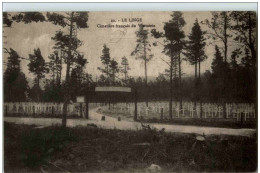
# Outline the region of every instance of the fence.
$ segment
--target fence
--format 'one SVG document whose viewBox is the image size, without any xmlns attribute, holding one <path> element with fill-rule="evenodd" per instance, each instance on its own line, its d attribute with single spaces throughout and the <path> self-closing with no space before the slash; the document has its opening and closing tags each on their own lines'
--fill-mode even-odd
<svg viewBox="0 0 260 173">
<path fill-rule="evenodd" d="M 27 116 L 41 116 L 39 115 L 61 116 L 63 109 L 63 103 L 58 103 L 24 102 L 8 102 L 4 104 L 4 112 L 6 116 L 11 115 L 17 114 Z M 149 106 L 147 108 L 144 102 L 138 102 L 137 115 L 146 118 L 163 118 L 168 117 L 169 111 L 169 102 L 149 102 Z M 241 114 L 244 113 L 244 119 L 255 119 L 256 117 L 254 106 L 253 104 L 243 103 L 238 104 L 232 103 L 227 103 L 226 108 L 227 118 L 233 118 L 239 120 L 241 119 Z M 179 102 L 173 102 L 173 118 L 200 118 L 200 114 L 201 108 L 198 102 L 195 106 L 193 102 L 183 102 L 181 110 L 180 107 Z M 135 110 L 134 103 L 116 103 L 111 105 L 109 110 L 109 104 L 93 103 L 89 103 L 89 108 L 99 107 L 102 106 L 104 111 L 108 111 L 114 113 L 118 113 L 127 114 L 133 116 Z M 215 104 L 211 103 L 202 103 L 202 118 L 223 118 L 223 109 L 222 105 Z M 80 116 L 80 103 L 74 103 L 72 104 L 68 104 L 67 111 L 67 116 Z M 86 109 L 85 104 L 83 104 L 83 108 L 82 110 L 84 116 Z"/>
<path fill-rule="evenodd" d="M 202 118 L 224 118 L 223 106 L 219 104 L 209 103 L 202 103 L 202 110 L 198 102 L 196 105 L 192 102 L 183 102 L 181 110 L 180 107 L 179 102 L 173 102 L 172 110 L 173 112 L 173 118 L 200 118 L 201 112 L 202 111 Z M 144 102 L 139 102 L 137 112 L 138 116 L 142 116 L 144 118 L 159 118 L 159 117 L 163 118 L 168 117 L 169 111 L 169 102 L 149 102 L 149 106 L 147 108 Z M 231 118 L 241 120 L 242 112 L 244 120 L 251 119 L 255 119 L 256 115 L 255 113 L 255 109 L 253 104 L 245 103 L 241 103 L 237 104 L 233 103 L 226 103 L 226 118 Z M 108 105 L 104 106 L 103 110 L 107 112 L 127 114 L 134 116 L 134 103 L 117 103 L 112 105 L 109 110 Z"/>
<path fill-rule="evenodd" d="M 6 102 L 8 103 L 4 103 L 4 114 L 5 116 L 12 115 L 18 115 L 16 114 L 27 116 L 38 116 L 43 115 L 48 116 L 46 115 L 57 117 L 62 115 L 63 109 L 63 103 L 51 103 L 33 102 Z M 72 104 L 68 104 L 67 109 L 67 115 L 70 116 L 80 116 L 80 104 L 78 103 L 74 103 Z M 89 108 L 93 108 L 102 105 L 99 103 L 89 103 Z M 83 115 L 85 115 L 86 107 L 84 103 L 83 106 Z"/>
</svg>

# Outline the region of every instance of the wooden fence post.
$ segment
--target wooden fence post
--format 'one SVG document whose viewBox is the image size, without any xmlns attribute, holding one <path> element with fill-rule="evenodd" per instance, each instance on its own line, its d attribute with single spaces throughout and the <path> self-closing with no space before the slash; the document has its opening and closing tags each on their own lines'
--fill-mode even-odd
<svg viewBox="0 0 260 173">
<path fill-rule="evenodd" d="M 161 108 L 161 120 L 163 120 L 163 108 Z"/>
<path fill-rule="evenodd" d="M 54 107 L 52 105 L 52 111 L 51 109 L 52 112 L 52 116 L 54 116 Z"/>
<path fill-rule="evenodd" d="M 86 105 L 85 118 L 88 119 L 89 117 L 89 105 L 87 97 L 85 100 L 86 100 Z"/>
<path fill-rule="evenodd" d="M 134 117 L 134 121 L 137 121 L 137 90 L 135 87 L 134 92 L 134 100 L 135 108 Z"/>
<path fill-rule="evenodd" d="M 82 107 L 82 103 L 80 103 L 80 117 L 82 118 L 83 117 L 82 113 L 83 111 Z"/>
<path fill-rule="evenodd" d="M 8 114 L 8 106 L 6 104 L 5 109 L 6 109 L 5 112 L 6 117 Z"/>
<path fill-rule="evenodd" d="M 35 106 L 33 106 L 33 117 L 35 117 Z"/>
</svg>

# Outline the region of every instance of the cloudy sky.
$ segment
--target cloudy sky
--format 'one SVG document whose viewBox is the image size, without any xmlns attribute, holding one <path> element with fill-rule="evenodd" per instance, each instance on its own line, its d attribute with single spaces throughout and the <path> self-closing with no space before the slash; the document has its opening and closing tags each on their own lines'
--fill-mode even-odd
<svg viewBox="0 0 260 173">
<path fill-rule="evenodd" d="M 78 30 L 78 37 L 84 44 L 78 49 L 87 59 L 89 63 L 86 66 L 85 71 L 92 74 L 94 77 L 100 75 L 100 72 L 96 68 L 102 66 L 100 58 L 102 54 L 103 45 L 106 44 L 110 49 L 111 58 L 113 58 L 120 63 L 123 56 L 128 58 L 131 70 L 129 71 L 129 75 L 134 76 L 144 76 L 144 65 L 141 60 L 136 60 L 135 57 L 130 55 L 135 48 L 136 44 L 136 37 L 135 33 L 140 27 L 133 28 L 98 28 L 97 25 L 102 23 L 103 25 L 110 24 L 118 25 L 125 24 L 134 24 L 138 26 L 138 22 L 120 22 L 122 18 L 142 18 L 142 24 L 154 24 L 156 29 L 163 32 L 164 23 L 170 20 L 172 12 L 90 12 L 88 24 L 90 28 Z M 14 23 L 11 28 L 4 28 L 4 34 L 6 36 L 4 47 L 8 48 L 12 48 L 17 51 L 20 56 L 27 58 L 29 54 L 33 53 L 33 49 L 40 48 L 41 51 L 44 58 L 48 61 L 48 55 L 52 53 L 54 42 L 50 37 L 54 36 L 56 31 L 63 28 L 47 22 L 42 23 L 32 23 L 28 24 L 20 23 Z M 154 54 L 154 58 L 148 63 L 148 76 L 156 77 L 159 73 L 163 73 L 166 67 L 168 68 L 167 64 L 163 61 L 161 59 L 169 60 L 169 58 L 162 53 L 163 47 L 159 43 L 157 47 L 152 47 L 152 53 Z M 196 18 L 200 21 L 211 18 L 211 12 L 183 12 L 183 16 L 186 23 L 183 29 L 186 35 L 189 35 L 194 22 Z M 201 71 L 210 70 L 212 61 L 214 54 L 214 45 L 209 44 L 209 40 L 205 51 L 208 57 L 206 61 L 202 63 Z M 194 72 L 194 67 L 189 65 L 187 62 L 183 61 L 182 66 L 184 75 L 192 75 Z M 22 69 L 28 77 L 33 78 L 34 76 L 29 73 L 27 65 L 28 61 L 26 60 L 21 61 Z M 201 25 L 202 30 L 208 30 L 206 26 Z M 115 23 L 111 23 L 111 19 L 117 20 Z M 150 42 L 153 43 L 155 39 L 150 38 Z M 6 62 L 6 53 L 4 59 Z M 151 27 L 147 29 L 155 29 Z M 67 29 L 63 30 L 67 32 Z"/>
</svg>

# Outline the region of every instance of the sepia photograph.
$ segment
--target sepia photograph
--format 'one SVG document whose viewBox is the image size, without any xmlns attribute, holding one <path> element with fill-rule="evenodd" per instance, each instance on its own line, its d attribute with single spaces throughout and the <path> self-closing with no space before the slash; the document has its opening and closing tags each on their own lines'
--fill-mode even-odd
<svg viewBox="0 0 260 173">
<path fill-rule="evenodd" d="M 256 172 L 258 156 L 257 122 L 258 118 L 257 75 L 257 11 L 132 11 L 126 11 L 3 11 L 2 45 L 3 111 L 3 172 L 37 172 L 41 173 L 58 172 L 143 172 L 149 173 L 166 172 Z"/>
</svg>

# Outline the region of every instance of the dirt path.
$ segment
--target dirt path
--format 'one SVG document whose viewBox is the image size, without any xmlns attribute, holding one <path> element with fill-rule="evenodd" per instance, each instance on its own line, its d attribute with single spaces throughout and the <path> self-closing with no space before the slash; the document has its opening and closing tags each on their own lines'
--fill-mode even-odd
<svg viewBox="0 0 260 173">
<path fill-rule="evenodd" d="M 164 128 L 166 132 L 192 133 L 198 134 L 213 135 L 220 135 L 245 136 L 252 136 L 256 134 L 256 129 L 234 129 L 226 128 L 204 127 L 193 126 L 179 125 L 169 125 L 161 124 L 149 123 L 150 127 L 153 127 L 160 130 L 160 129 Z M 142 129 L 141 124 L 137 122 L 132 122 L 124 120 L 119 121 L 115 118 L 107 116 L 106 117 L 105 121 L 101 121 L 102 114 L 96 112 L 98 108 L 96 108 L 89 111 L 89 119 L 67 119 L 67 126 L 71 127 L 80 126 L 78 125 L 84 126 L 93 123 L 100 127 L 110 129 L 133 130 Z M 9 122 L 20 124 L 33 124 L 41 126 L 48 126 L 61 124 L 61 119 L 57 118 L 29 118 L 25 117 L 21 118 L 11 117 L 4 117 L 4 121 Z"/>
</svg>

